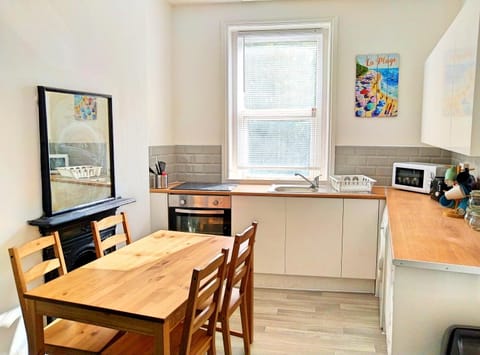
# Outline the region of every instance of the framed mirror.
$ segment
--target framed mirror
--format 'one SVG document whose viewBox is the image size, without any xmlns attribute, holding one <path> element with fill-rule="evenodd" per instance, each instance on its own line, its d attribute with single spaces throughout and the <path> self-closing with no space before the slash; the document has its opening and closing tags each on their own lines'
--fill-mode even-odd
<svg viewBox="0 0 480 355">
<path fill-rule="evenodd" d="M 82 208 L 115 198 L 112 114 L 112 99 L 109 95 L 38 86 L 41 160 L 43 207 L 45 216 L 50 216 Z"/>
</svg>

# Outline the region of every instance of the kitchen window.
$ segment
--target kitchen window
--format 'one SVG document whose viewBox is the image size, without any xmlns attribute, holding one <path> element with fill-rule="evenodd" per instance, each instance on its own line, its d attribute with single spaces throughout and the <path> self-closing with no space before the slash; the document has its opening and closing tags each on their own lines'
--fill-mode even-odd
<svg viewBox="0 0 480 355">
<path fill-rule="evenodd" d="M 293 180 L 296 172 L 311 178 L 320 174 L 320 180 L 327 180 L 331 153 L 330 126 L 330 113 L 332 34 L 333 20 L 315 23 L 246 25 L 227 25 L 228 41 L 228 117 L 226 177 L 231 180 Z"/>
</svg>

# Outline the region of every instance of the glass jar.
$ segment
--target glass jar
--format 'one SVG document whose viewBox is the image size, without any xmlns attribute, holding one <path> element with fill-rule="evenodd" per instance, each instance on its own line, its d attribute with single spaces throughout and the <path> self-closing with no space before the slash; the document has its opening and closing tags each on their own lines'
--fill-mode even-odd
<svg viewBox="0 0 480 355">
<path fill-rule="evenodd" d="M 471 215 L 471 209 L 468 205 L 465 210 L 464 218 L 467 223 L 469 223 L 469 219 Z"/>
<path fill-rule="evenodd" d="M 480 210 L 471 210 L 469 214 L 470 214 L 469 218 L 468 219 L 469 226 L 473 229 L 477 231 L 480 231 Z"/>
<path fill-rule="evenodd" d="M 480 210 L 480 190 L 472 190 L 470 193 L 470 195 L 468 205 L 472 210 Z"/>
</svg>

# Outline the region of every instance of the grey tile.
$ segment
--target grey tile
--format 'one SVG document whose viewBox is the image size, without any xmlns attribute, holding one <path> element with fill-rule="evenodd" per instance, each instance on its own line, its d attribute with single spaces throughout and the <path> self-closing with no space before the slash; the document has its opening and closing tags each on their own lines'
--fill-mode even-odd
<svg viewBox="0 0 480 355">
<path fill-rule="evenodd" d="M 425 157 L 438 157 L 442 156 L 442 149 L 433 147 L 421 147 L 419 148 L 420 156 Z"/>
<path fill-rule="evenodd" d="M 379 149 L 378 147 L 373 147 L 361 146 L 355 148 L 355 154 L 358 155 L 373 156 L 377 155 L 377 153 Z"/>
<path fill-rule="evenodd" d="M 149 154 L 154 155 L 161 155 L 174 154 L 176 149 L 175 146 L 154 146 L 149 148 Z"/>
<path fill-rule="evenodd" d="M 204 164 L 221 163 L 221 155 L 217 153 L 213 154 L 202 154 L 194 155 L 193 157 L 193 161 L 196 163 Z"/>
<path fill-rule="evenodd" d="M 392 166 L 395 161 L 396 161 L 396 158 L 392 157 L 368 157 L 367 160 L 367 165 L 370 166 Z"/>
<path fill-rule="evenodd" d="M 183 164 L 192 163 L 194 160 L 194 155 L 190 154 L 177 154 L 176 159 L 176 163 Z"/>
<path fill-rule="evenodd" d="M 391 176 L 392 174 L 392 167 L 377 167 L 375 170 L 375 175 L 382 176 Z"/>
<path fill-rule="evenodd" d="M 184 153 L 201 154 L 210 153 L 214 154 L 215 153 L 220 154 L 221 152 L 221 146 L 219 145 L 204 145 L 206 146 L 200 145 L 196 146 L 194 145 L 180 145 L 176 146 L 176 152 L 179 153 Z"/>
<path fill-rule="evenodd" d="M 351 146 L 337 146 L 335 149 L 335 154 L 336 156 L 341 155 L 350 155 L 355 154 L 355 147 Z"/>
<path fill-rule="evenodd" d="M 356 174 L 366 175 L 367 176 L 375 179 L 376 168 L 372 167 L 356 167 L 354 171 L 355 175 Z"/>
</svg>

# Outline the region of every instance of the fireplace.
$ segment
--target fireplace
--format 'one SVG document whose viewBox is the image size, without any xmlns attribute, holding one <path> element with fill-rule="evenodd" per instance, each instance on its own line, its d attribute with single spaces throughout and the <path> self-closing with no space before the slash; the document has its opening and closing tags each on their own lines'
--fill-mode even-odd
<svg viewBox="0 0 480 355">
<path fill-rule="evenodd" d="M 90 221 L 85 221 L 79 224 L 75 223 L 65 226 L 58 230 L 61 242 L 66 265 L 67 271 L 71 271 L 96 259 L 95 245 L 94 246 L 92 233 L 90 227 Z M 115 234 L 115 227 L 110 228 L 101 232 L 101 239 L 103 240 L 114 234 Z M 44 250 L 44 259 L 53 258 L 53 247 Z M 98 220 L 114 213 L 108 213 L 104 215 L 92 216 L 97 218 L 93 218 L 90 220 Z M 45 278 L 48 280 L 56 276 L 55 274 L 50 277 Z"/>
<path fill-rule="evenodd" d="M 68 271 L 71 271 L 87 263 L 96 259 L 96 256 L 92 233 L 90 225 L 91 221 L 98 220 L 114 214 L 119 206 L 136 201 L 133 199 L 127 199 L 119 198 L 112 201 L 91 207 L 51 217 L 42 217 L 35 220 L 28 221 L 29 224 L 34 225 L 38 227 L 42 235 L 48 235 L 55 231 L 59 233 L 66 265 Z M 101 232 L 102 241 L 115 233 L 115 226 Z M 44 259 L 49 258 L 53 255 L 53 248 L 44 251 Z M 47 281 L 57 276 L 55 274 L 47 275 L 46 279 Z"/>
</svg>

